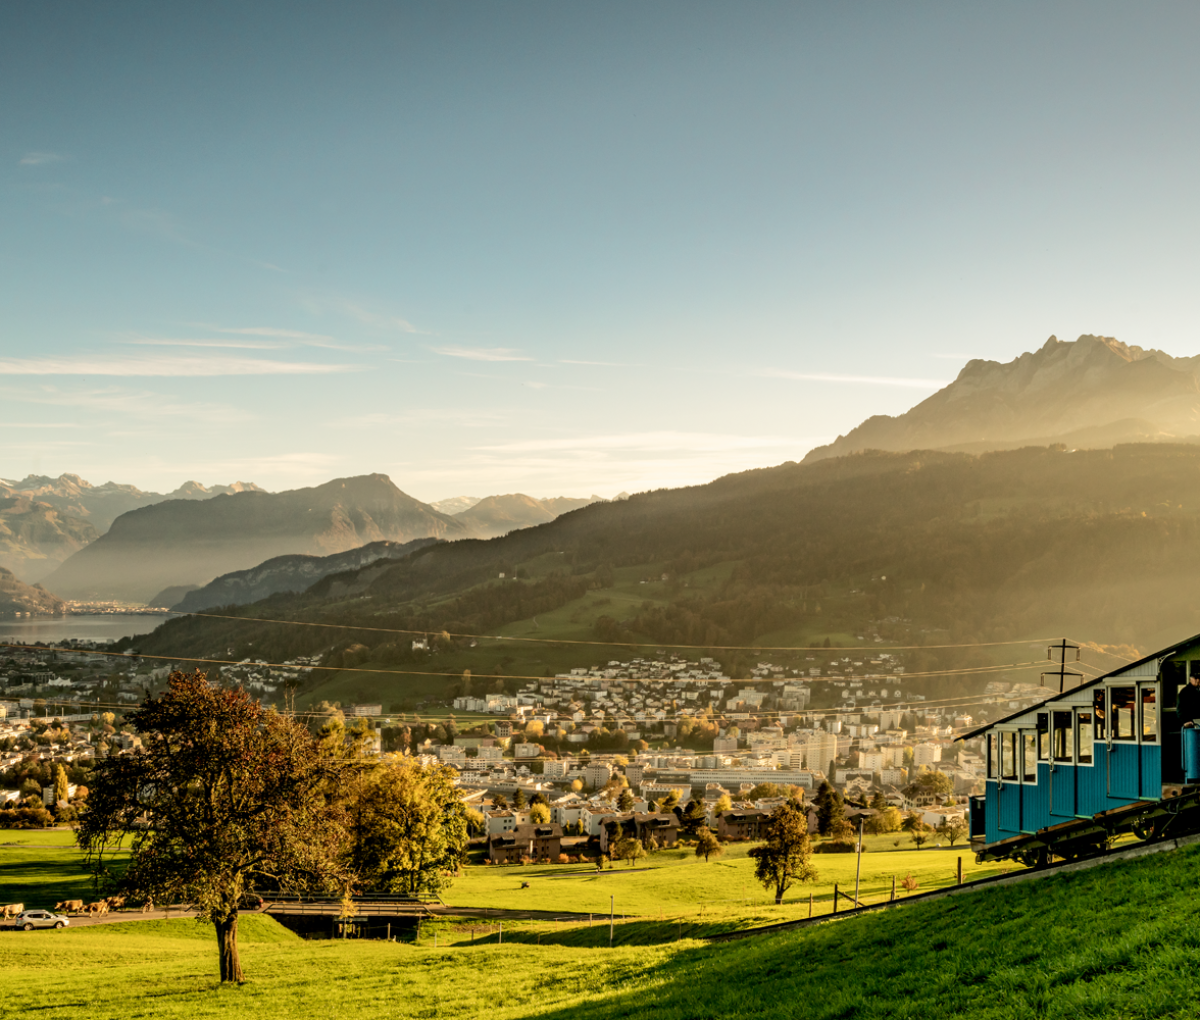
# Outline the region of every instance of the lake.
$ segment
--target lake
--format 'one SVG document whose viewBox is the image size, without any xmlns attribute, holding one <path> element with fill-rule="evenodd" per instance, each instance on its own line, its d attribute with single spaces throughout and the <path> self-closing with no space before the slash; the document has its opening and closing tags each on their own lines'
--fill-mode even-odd
<svg viewBox="0 0 1200 1020">
<path fill-rule="evenodd" d="M 147 615 L 91 614 L 87 615 L 68 615 L 60 617 L 33 617 L 14 620 L 0 620 L 0 641 L 19 643 L 42 642 L 52 644 L 71 639 L 94 641 L 114 640 L 127 636 L 143 635 L 150 632 L 170 617 L 166 615 Z"/>
</svg>

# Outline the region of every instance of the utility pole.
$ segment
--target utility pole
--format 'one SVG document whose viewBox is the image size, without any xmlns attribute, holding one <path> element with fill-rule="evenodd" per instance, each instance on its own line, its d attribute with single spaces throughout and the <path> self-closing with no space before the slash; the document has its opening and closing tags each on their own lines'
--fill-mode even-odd
<svg viewBox="0 0 1200 1020">
<path fill-rule="evenodd" d="M 863 830 L 863 816 L 859 815 L 859 826 L 857 852 L 854 902 L 856 907 L 860 906 L 859 897 L 859 883 L 861 868 L 861 861 Z"/>
<path fill-rule="evenodd" d="M 1067 677 L 1077 678 L 1075 685 L 1080 685 L 1085 677 L 1081 672 L 1067 671 L 1065 667 L 1069 650 L 1074 652 L 1074 661 L 1080 661 L 1080 646 L 1068 642 L 1064 637 L 1059 643 L 1048 646 L 1047 657 L 1051 662 L 1057 660 L 1058 669 L 1041 673 L 1041 686 L 1046 686 L 1046 677 L 1058 677 L 1060 693 L 1065 692 L 1065 683 Z"/>
</svg>

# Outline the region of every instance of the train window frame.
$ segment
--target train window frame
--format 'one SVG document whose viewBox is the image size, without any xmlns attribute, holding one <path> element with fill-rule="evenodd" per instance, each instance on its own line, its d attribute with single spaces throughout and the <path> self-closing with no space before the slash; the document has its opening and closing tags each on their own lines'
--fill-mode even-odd
<svg viewBox="0 0 1200 1020">
<path fill-rule="evenodd" d="M 1094 690 L 1093 695 L 1092 713 L 1094 730 L 1093 735 L 1093 743 L 1105 742 L 1107 721 L 1107 689 L 1103 686 L 1099 686 Z"/>
<path fill-rule="evenodd" d="M 1016 730 L 999 730 L 1000 761 L 999 766 L 999 778 L 1006 782 L 1017 782 L 1020 776 L 1020 770 L 1017 758 L 1017 753 L 1019 749 L 1018 735 Z"/>
<path fill-rule="evenodd" d="M 1036 718 L 1037 748 L 1037 760 L 1043 762 L 1050 762 L 1049 711 L 1037 713 Z"/>
<path fill-rule="evenodd" d="M 1057 765 L 1075 765 L 1075 712 L 1071 706 L 1051 709 L 1051 751 L 1053 763 Z M 1058 738 L 1060 733 L 1066 735 L 1061 745 Z M 1060 725 L 1061 721 L 1066 725 Z"/>
<path fill-rule="evenodd" d="M 1018 738 L 1021 757 L 1020 766 L 1021 781 L 1027 785 L 1037 785 L 1038 741 L 1038 735 L 1036 729 L 1021 729 Z"/>
<path fill-rule="evenodd" d="M 1161 706 L 1157 683 L 1138 684 L 1137 711 L 1138 735 L 1138 744 L 1157 746 L 1160 742 L 1162 725 L 1161 718 Z M 1147 736 L 1147 718 L 1146 707 L 1148 703 L 1153 706 L 1152 732 Z M 1147 695 L 1151 696 L 1147 702 Z"/>
<path fill-rule="evenodd" d="M 1095 753 L 1094 710 L 1089 706 L 1075 708 L 1075 738 L 1074 745 L 1076 764 L 1084 766 L 1093 766 L 1095 762 Z M 1085 743 L 1087 748 L 1087 757 L 1083 756 Z"/>
<path fill-rule="evenodd" d="M 1113 743 L 1139 744 L 1139 727 L 1138 708 L 1139 704 L 1138 687 L 1135 681 L 1107 685 L 1106 694 L 1106 710 L 1108 714 L 1107 741 Z M 1117 692 L 1131 692 L 1131 699 L 1127 704 L 1129 714 L 1127 718 L 1129 729 L 1128 735 L 1124 735 L 1120 723 L 1124 720 L 1117 713 L 1127 707 L 1118 703 Z"/>
<path fill-rule="evenodd" d="M 999 779 L 999 739 L 997 731 L 993 730 L 988 734 L 987 751 L 987 778 L 992 780 Z"/>
</svg>

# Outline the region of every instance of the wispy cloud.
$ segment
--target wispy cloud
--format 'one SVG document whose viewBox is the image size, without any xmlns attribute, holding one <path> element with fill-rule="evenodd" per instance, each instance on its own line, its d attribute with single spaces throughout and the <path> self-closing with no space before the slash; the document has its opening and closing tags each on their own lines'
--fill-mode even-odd
<svg viewBox="0 0 1200 1020">
<path fill-rule="evenodd" d="M 485 362 L 528 362 L 536 359 L 524 355 L 515 349 L 505 348 L 468 348 L 451 345 L 442 347 L 429 348 L 435 353 L 445 356 Z"/>
<path fill-rule="evenodd" d="M 523 440 L 500 444 L 474 447 L 479 450 L 498 452 L 597 451 L 669 451 L 712 452 L 760 449 L 803 449 L 813 440 L 782 436 L 749 436 L 743 435 L 658 431 L 652 432 Z"/>
<path fill-rule="evenodd" d="M 880 376 L 867 376 L 831 373 L 809 373 L 780 369 L 767 369 L 757 374 L 768 377 L 804 381 L 825 382 L 862 385 L 872 385 L 927 389 L 939 389 L 949 384 L 950 380 Z"/>
<path fill-rule="evenodd" d="M 316 341 L 331 341 L 335 339 L 331 336 L 272 327 L 216 327 L 217 332 L 236 335 L 257 336 Z"/>
<path fill-rule="evenodd" d="M 964 361 L 972 360 L 974 356 L 969 354 L 961 353 L 934 353 L 932 356 L 936 358 L 966 362 Z"/>
<path fill-rule="evenodd" d="M 563 364 L 587 366 L 614 367 L 640 367 L 636 365 L 628 363 L 618 363 L 602 361 L 579 360 L 569 359 L 560 359 L 558 363 Z"/>
<path fill-rule="evenodd" d="M 394 315 L 376 313 L 363 308 L 356 304 L 346 304 L 344 307 L 346 312 L 359 321 L 370 326 L 412 334 L 426 335 L 428 331 L 420 329 L 412 323 L 405 319 Z"/>
<path fill-rule="evenodd" d="M 467 427 L 492 427 L 510 417 L 506 413 L 485 411 L 471 408 L 420 408 L 397 412 L 371 412 L 338 420 L 331 424 L 340 427 L 376 427 L 420 425 L 434 423 L 447 423 Z"/>
<path fill-rule="evenodd" d="M 21 428 L 44 429 L 68 429 L 82 427 L 74 423 L 55 423 L 33 422 L 0 422 L 0 428 Z"/>
<path fill-rule="evenodd" d="M 209 402 L 188 401 L 179 403 L 164 399 L 160 392 L 116 387 L 81 389 L 72 387 L 67 389 L 47 384 L 23 385 L 19 388 L 13 387 L 0 392 L 6 402 L 59 407 L 147 420 L 166 420 L 178 418 L 199 418 L 211 423 L 229 424 L 255 420 L 255 415 L 241 407 Z"/>
<path fill-rule="evenodd" d="M 148 338 L 140 337 L 118 341 L 124 344 L 146 346 L 189 347 L 235 349 L 278 350 L 288 348 L 288 343 L 230 339 L 190 339 L 168 338 Z"/>
<path fill-rule="evenodd" d="M 547 388 L 548 384 L 544 382 L 532 381 L 526 381 L 523 385 L 528 388 L 538 390 Z"/>
<path fill-rule="evenodd" d="M 360 366 L 276 361 L 249 358 L 155 355 L 142 357 L 134 356 L 107 357 L 96 355 L 82 355 L 74 357 L 17 358 L 0 358 L 0 375 L 73 376 L 77 375 L 186 377 L 264 375 L 314 375 L 358 371 Z"/>
<path fill-rule="evenodd" d="M 20 165 L 29 166 L 35 166 L 48 164 L 63 161 L 65 157 L 57 153 L 45 151 L 32 151 L 26 153 L 19 161 Z"/>
<path fill-rule="evenodd" d="M 349 344 L 338 341 L 335 337 L 323 334 L 317 334 L 289 329 L 272 327 L 213 327 L 217 332 L 241 336 L 256 336 L 276 338 L 290 341 L 295 345 L 357 353 L 375 352 L 389 350 L 385 346 L 374 344 Z"/>
</svg>

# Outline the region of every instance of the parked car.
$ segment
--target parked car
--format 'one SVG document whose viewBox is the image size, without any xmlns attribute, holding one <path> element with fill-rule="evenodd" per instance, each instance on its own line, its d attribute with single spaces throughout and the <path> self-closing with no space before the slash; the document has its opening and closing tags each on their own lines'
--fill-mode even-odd
<svg viewBox="0 0 1200 1020">
<path fill-rule="evenodd" d="M 70 918 L 64 915 L 53 913 L 47 910 L 26 910 L 17 915 L 14 921 L 15 927 L 28 931 L 38 928 L 53 928 L 60 929 L 70 924 Z"/>
</svg>

